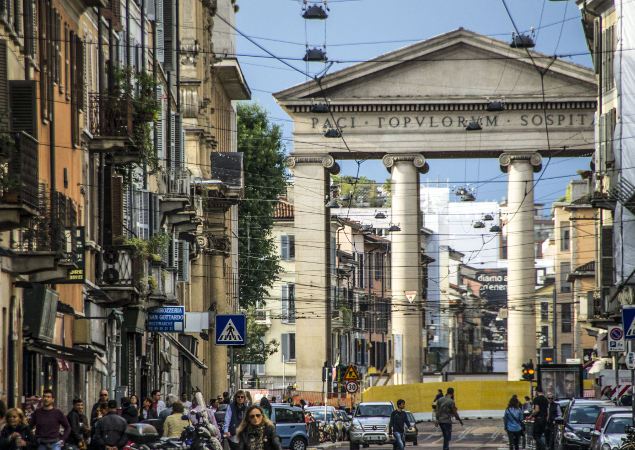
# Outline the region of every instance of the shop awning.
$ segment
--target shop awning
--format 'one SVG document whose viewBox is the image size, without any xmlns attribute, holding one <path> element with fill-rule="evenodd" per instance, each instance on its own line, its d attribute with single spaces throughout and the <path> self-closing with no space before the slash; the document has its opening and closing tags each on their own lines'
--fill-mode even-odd
<svg viewBox="0 0 635 450">
<path fill-rule="evenodd" d="M 165 333 L 160 333 L 161 335 L 176 347 L 180 353 L 194 363 L 198 368 L 203 369 L 208 369 L 208 367 L 202 362 L 175 338 Z"/>
<path fill-rule="evenodd" d="M 85 365 L 94 366 L 98 355 L 96 352 L 74 348 L 66 347 L 50 343 L 42 342 L 34 342 L 34 343 L 26 346 L 27 350 L 42 354 L 46 356 L 71 362 Z"/>
</svg>

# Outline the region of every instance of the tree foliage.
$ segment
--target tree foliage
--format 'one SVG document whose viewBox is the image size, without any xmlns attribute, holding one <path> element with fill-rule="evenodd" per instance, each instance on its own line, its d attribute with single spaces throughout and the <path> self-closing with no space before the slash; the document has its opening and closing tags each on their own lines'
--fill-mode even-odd
<svg viewBox="0 0 635 450">
<path fill-rule="evenodd" d="M 246 347 L 235 349 L 234 357 L 236 361 L 255 364 L 264 364 L 267 358 L 278 351 L 280 343 L 275 338 L 265 344 L 263 337 L 269 328 L 268 326 L 257 322 L 255 308 L 251 307 L 248 312 L 247 317 Z"/>
<path fill-rule="evenodd" d="M 337 175 L 331 175 L 332 183 L 339 187 L 339 192 L 340 198 L 344 195 L 350 195 L 350 205 L 348 201 L 343 203 L 343 206 L 358 207 L 382 207 L 386 206 L 387 198 L 386 192 L 384 188 L 373 180 L 369 180 L 365 175 L 358 178 L 347 175 L 343 176 Z"/>
<path fill-rule="evenodd" d="M 244 153 L 245 195 L 239 206 L 239 262 L 240 276 L 239 280 L 240 306 L 246 308 L 264 300 L 267 288 L 271 288 L 278 275 L 282 270 L 272 235 L 273 213 L 278 201 L 279 195 L 283 193 L 285 188 L 284 146 L 282 142 L 282 132 L 279 126 L 270 122 L 268 112 L 257 103 L 238 103 L 237 138 L 238 151 Z"/>
</svg>

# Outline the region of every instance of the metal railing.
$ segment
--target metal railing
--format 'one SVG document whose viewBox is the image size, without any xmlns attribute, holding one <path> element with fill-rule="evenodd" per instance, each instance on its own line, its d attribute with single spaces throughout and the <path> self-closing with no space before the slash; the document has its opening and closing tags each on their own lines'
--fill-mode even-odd
<svg viewBox="0 0 635 450">
<path fill-rule="evenodd" d="M 189 169 L 169 169 L 165 171 L 167 186 L 167 194 L 170 196 L 180 197 L 182 196 L 189 197 L 191 193 L 190 189 L 191 175 Z"/>
<path fill-rule="evenodd" d="M 39 190 L 39 171 L 38 142 L 32 137 L 24 132 L 10 133 L 15 142 L 15 151 L 8 165 L 7 175 L 16 176 L 19 180 L 19 185 L 11 188 L 7 191 L 17 193 L 17 198 L 11 199 L 10 195 L 4 195 L 4 203 L 13 203 L 13 200 L 17 203 L 22 203 L 36 209 L 39 207 L 38 188 Z"/>
<path fill-rule="evenodd" d="M 128 137 L 132 136 L 133 130 L 133 116 L 132 99 L 129 95 L 115 96 L 107 94 L 94 94 L 89 94 L 89 113 L 90 131 L 94 137 Z"/>
</svg>

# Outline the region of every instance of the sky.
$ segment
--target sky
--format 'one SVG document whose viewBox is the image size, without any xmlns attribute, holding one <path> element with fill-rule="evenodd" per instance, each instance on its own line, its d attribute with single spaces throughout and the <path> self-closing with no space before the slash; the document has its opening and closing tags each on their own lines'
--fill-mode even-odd
<svg viewBox="0 0 635 450">
<path fill-rule="evenodd" d="M 325 68 L 324 64 L 303 62 L 307 41 L 311 48 L 325 44 L 329 61 L 338 61 L 330 68 L 329 73 L 351 66 L 353 61 L 364 61 L 462 27 L 475 32 L 506 41 L 511 41 L 512 18 L 520 32 L 528 32 L 532 26 L 536 31 L 536 51 L 560 57 L 564 60 L 591 67 L 591 58 L 583 35 L 580 13 L 574 1 L 520 0 L 505 0 L 509 15 L 502 0 L 328 0 L 329 18 L 325 21 L 307 21 L 302 18 L 302 2 L 297 0 L 237 0 L 240 10 L 236 16 L 237 40 L 237 56 L 254 100 L 268 109 L 273 120 L 283 128 L 287 153 L 293 149 L 292 136 L 293 122 L 274 100 L 271 94 L 307 81 L 306 72 L 313 76 Z M 500 201 L 507 191 L 507 175 L 501 173 L 497 159 L 463 160 L 435 160 L 429 162 L 431 170 L 420 178 L 423 183 L 449 182 L 450 187 L 469 185 L 476 188 L 477 201 Z M 543 161 L 543 172 L 536 174 L 535 202 L 548 204 L 565 194 L 566 186 L 570 180 L 579 178 L 575 170 L 588 170 L 590 158 L 553 158 L 550 163 Z M 383 183 L 388 174 L 379 159 L 361 163 L 359 174 Z M 354 161 L 340 161 L 341 175 L 357 175 L 358 167 Z M 293 70 L 271 54 L 298 69 Z"/>
</svg>

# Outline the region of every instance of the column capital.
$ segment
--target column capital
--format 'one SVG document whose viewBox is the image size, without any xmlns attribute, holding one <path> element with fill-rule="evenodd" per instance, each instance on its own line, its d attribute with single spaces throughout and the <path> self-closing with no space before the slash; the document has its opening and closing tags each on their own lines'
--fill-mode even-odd
<svg viewBox="0 0 635 450">
<path fill-rule="evenodd" d="M 420 154 L 415 153 L 411 154 L 387 154 L 382 158 L 382 162 L 387 169 L 389 173 L 391 173 L 391 169 L 396 162 L 412 162 L 419 172 L 423 174 L 427 173 L 429 170 L 429 166 L 426 161 L 425 157 Z"/>
<path fill-rule="evenodd" d="M 528 161 L 532 164 L 534 173 L 539 173 L 542 169 L 542 157 L 539 153 L 535 152 L 508 152 L 502 153 L 499 157 L 500 170 L 504 173 L 508 173 L 508 166 L 514 161 Z"/>
<path fill-rule="evenodd" d="M 231 248 L 231 243 L 229 237 L 225 236 L 216 236 L 212 233 L 207 232 L 202 235 L 197 236 L 197 246 L 203 253 L 211 255 L 221 255 L 225 257 L 229 256 Z"/>
<path fill-rule="evenodd" d="M 322 164 L 331 174 L 335 175 L 339 174 L 340 170 L 340 166 L 337 164 L 332 156 L 327 154 L 328 155 L 316 156 L 290 156 L 285 159 L 285 166 L 290 169 L 292 169 L 298 164 Z"/>
</svg>

